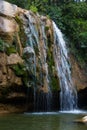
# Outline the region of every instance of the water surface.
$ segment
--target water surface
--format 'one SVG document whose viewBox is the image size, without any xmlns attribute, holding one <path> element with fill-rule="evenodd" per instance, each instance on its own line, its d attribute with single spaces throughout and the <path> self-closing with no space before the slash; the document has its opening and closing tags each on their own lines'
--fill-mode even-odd
<svg viewBox="0 0 87 130">
<path fill-rule="evenodd" d="M 68 112 L 70 113 L 62 112 L 64 113 L 60 112 L 56 112 L 52 113 L 32 113 L 34 114 L 30 113 L 18 114 L 13 114 L 0 116 L 0 130 L 87 130 L 87 126 L 86 124 L 74 123 L 73 121 L 76 119 L 83 117 L 85 115 L 87 115 L 87 113 L 72 113 Z"/>
</svg>

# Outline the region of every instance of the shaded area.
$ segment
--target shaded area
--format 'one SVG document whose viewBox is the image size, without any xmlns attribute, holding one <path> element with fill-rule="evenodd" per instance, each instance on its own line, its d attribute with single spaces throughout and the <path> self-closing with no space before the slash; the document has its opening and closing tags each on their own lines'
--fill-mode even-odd
<svg viewBox="0 0 87 130">
<path fill-rule="evenodd" d="M 87 87 L 84 89 L 79 91 L 78 94 L 78 107 L 81 109 L 87 109 Z"/>
</svg>

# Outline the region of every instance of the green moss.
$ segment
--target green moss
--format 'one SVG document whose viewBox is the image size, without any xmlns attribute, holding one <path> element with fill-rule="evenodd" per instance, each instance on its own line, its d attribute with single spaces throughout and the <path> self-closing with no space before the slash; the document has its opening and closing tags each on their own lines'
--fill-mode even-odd
<svg viewBox="0 0 87 130">
<path fill-rule="evenodd" d="M 14 71 L 16 75 L 20 77 L 23 76 L 26 70 L 26 67 L 22 64 L 14 64 L 16 65 L 12 65 L 11 67 Z"/>
<path fill-rule="evenodd" d="M 52 90 L 60 90 L 60 88 L 59 81 L 57 77 L 52 77 L 51 80 L 51 85 L 52 83 L 51 87 L 52 85 Z"/>
<path fill-rule="evenodd" d="M 51 42 L 47 44 L 50 44 L 48 48 L 47 57 L 48 67 L 50 79 L 50 84 L 52 91 L 56 91 L 60 90 L 59 80 L 57 76 L 54 76 L 58 74 L 57 73 L 55 69 L 54 71 L 55 66 L 54 57 L 53 56 L 52 43 L 50 40 L 51 39 L 47 40 Z"/>
<path fill-rule="evenodd" d="M 17 14 L 15 17 L 16 22 L 20 24 L 22 24 L 22 22 L 19 16 Z"/>
<path fill-rule="evenodd" d="M 54 61 L 53 54 L 51 51 L 51 46 L 49 49 L 48 47 L 47 58 L 48 64 L 50 68 L 51 70 L 53 65 L 54 66 L 55 65 Z"/>
<path fill-rule="evenodd" d="M 3 52 L 4 52 L 8 55 L 10 55 L 12 53 L 16 53 L 17 52 L 15 47 L 10 45 L 2 40 L 1 38 L 0 41 L 0 51 Z"/>
<path fill-rule="evenodd" d="M 17 52 L 14 46 L 10 46 L 12 47 L 7 47 L 6 50 L 6 54 L 9 55 L 12 53 L 17 53 Z"/>
<path fill-rule="evenodd" d="M 48 31 L 49 30 L 49 26 L 45 26 L 45 31 Z"/>
<path fill-rule="evenodd" d="M 23 22 L 21 18 L 17 15 L 16 17 L 15 15 L 15 19 L 19 26 L 19 30 L 20 28 L 18 35 L 19 35 L 22 46 L 23 47 L 27 46 L 26 45 L 27 38 L 23 27 Z"/>
<path fill-rule="evenodd" d="M 24 85 L 24 86 L 28 87 L 27 82 L 28 84 L 29 78 L 29 74 L 27 70 L 25 65 L 23 64 L 15 64 L 17 65 L 12 65 L 11 68 L 14 72 L 16 76 L 21 77 L 22 81 Z"/>
</svg>

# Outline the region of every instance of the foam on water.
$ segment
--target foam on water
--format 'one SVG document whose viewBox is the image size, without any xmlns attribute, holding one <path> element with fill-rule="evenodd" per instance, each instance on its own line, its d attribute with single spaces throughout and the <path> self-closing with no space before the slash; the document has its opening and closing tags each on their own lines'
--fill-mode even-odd
<svg viewBox="0 0 87 130">
<path fill-rule="evenodd" d="M 37 112 L 29 113 L 25 112 L 24 114 L 29 115 L 56 115 L 60 113 L 58 112 Z"/>
<path fill-rule="evenodd" d="M 63 111 L 51 112 L 36 112 L 28 113 L 26 112 L 23 114 L 28 115 L 52 115 L 65 114 L 87 114 L 87 111 L 81 110 L 74 110 L 72 111 Z"/>
<path fill-rule="evenodd" d="M 72 110 L 70 111 L 59 111 L 59 113 L 72 114 L 87 114 L 87 111 L 81 110 Z"/>
</svg>

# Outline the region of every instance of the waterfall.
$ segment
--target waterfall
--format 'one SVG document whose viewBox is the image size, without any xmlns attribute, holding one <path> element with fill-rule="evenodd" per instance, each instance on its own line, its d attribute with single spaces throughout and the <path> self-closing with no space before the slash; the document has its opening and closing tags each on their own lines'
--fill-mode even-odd
<svg viewBox="0 0 87 130">
<path fill-rule="evenodd" d="M 52 94 L 51 95 L 51 90 L 49 84 L 49 78 L 48 65 L 46 60 L 47 58 L 47 40 L 45 30 L 45 22 L 40 20 L 39 16 L 37 16 L 30 12 L 28 12 L 24 15 L 26 15 L 27 24 L 24 24 L 25 34 L 26 32 L 27 38 L 27 42 L 26 46 L 24 50 L 24 54 L 25 53 L 27 49 L 27 51 L 29 55 L 29 59 L 27 56 L 26 58 L 27 68 L 29 68 L 29 72 L 32 72 L 32 76 L 33 74 L 35 78 L 31 81 L 34 85 L 30 86 L 34 88 L 34 111 L 50 111 L 50 102 Z M 37 80 L 39 79 L 40 81 Z"/>
<path fill-rule="evenodd" d="M 28 11 L 28 12 L 25 13 L 24 22 L 24 29 L 27 37 L 27 41 L 26 46 L 24 50 L 24 52 L 26 55 L 26 60 L 25 58 L 27 68 L 29 71 L 29 76 L 31 75 L 34 77 L 31 79 L 29 79 L 28 85 L 33 88 L 34 92 L 34 111 L 50 111 L 51 109 L 51 104 L 52 94 L 50 86 L 54 87 L 56 87 L 50 84 L 53 83 L 54 79 L 51 83 L 52 78 L 54 78 L 54 76 L 56 81 L 58 79 L 55 76 L 59 77 L 60 85 L 61 89 L 60 96 L 60 104 L 61 110 L 72 110 L 76 109 L 77 105 L 76 104 L 77 98 L 77 94 L 74 86 L 72 81 L 71 72 L 71 68 L 69 59 L 68 52 L 65 41 L 64 42 L 63 36 L 61 32 L 57 27 L 55 23 L 53 21 L 53 28 L 51 28 L 51 26 L 46 25 L 47 21 L 49 23 L 46 18 L 41 18 L 41 16 L 33 14 L 33 13 Z M 54 38 L 54 42 L 52 42 L 53 38 L 52 40 L 52 30 L 53 29 Z M 48 31 L 48 35 L 45 29 L 46 29 L 47 26 Z M 50 31 L 49 28 L 49 27 L 52 29 Z M 52 69 L 55 68 L 56 68 L 56 70 Z M 49 41 L 49 37 L 51 38 Z"/>
<path fill-rule="evenodd" d="M 68 52 L 65 41 L 64 40 L 63 36 L 61 32 L 58 28 L 54 22 L 53 21 L 54 37 L 54 56 L 56 67 L 58 74 L 58 78 L 59 76 L 61 90 L 60 95 L 60 109 L 63 110 L 73 110 L 77 108 L 77 94 L 74 86 L 72 80 L 70 66 Z"/>
</svg>

